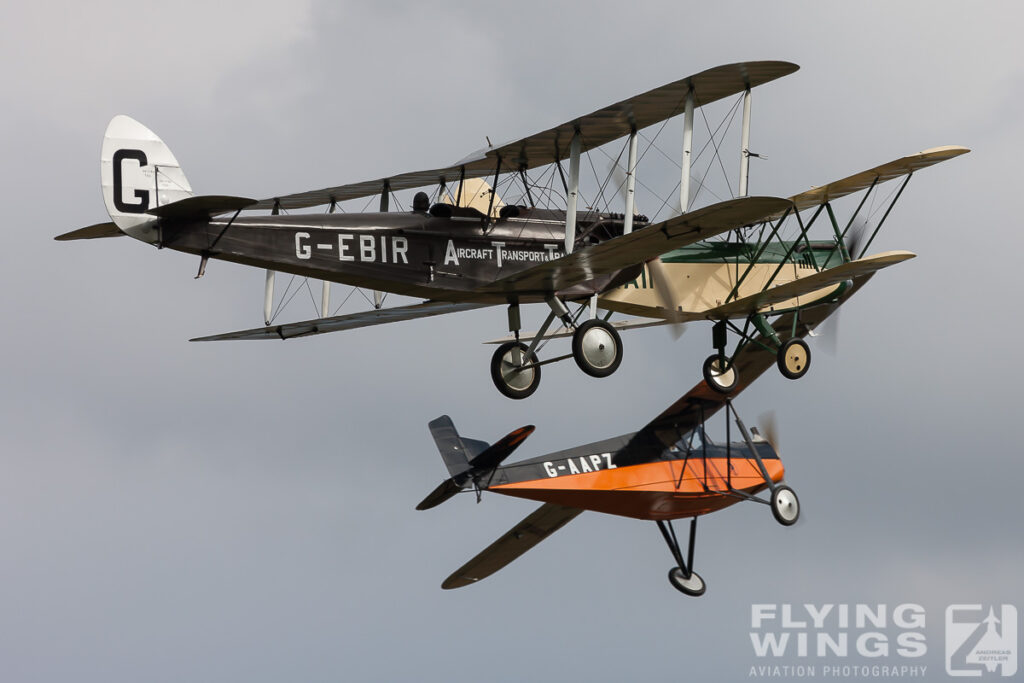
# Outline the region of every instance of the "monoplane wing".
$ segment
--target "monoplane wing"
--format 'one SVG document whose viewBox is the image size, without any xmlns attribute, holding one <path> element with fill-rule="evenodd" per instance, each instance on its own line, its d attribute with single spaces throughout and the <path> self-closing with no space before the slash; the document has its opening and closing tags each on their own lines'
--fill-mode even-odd
<svg viewBox="0 0 1024 683">
<path fill-rule="evenodd" d="M 268 326 L 190 339 L 192 341 L 252 340 L 261 339 L 289 339 L 407 320 L 415 319 L 482 308 L 490 304 L 470 303 L 457 303 L 438 301 L 428 301 L 418 304 L 397 307 L 367 310 L 357 313 L 278 325 Z"/>
<path fill-rule="evenodd" d="M 563 257 L 547 262 L 498 280 L 478 291 L 496 293 L 543 293 L 556 292 L 613 272 L 648 261 L 674 249 L 741 227 L 761 222 L 764 218 L 791 206 L 789 200 L 773 197 L 744 197 L 718 203 L 642 228 L 627 235 L 611 239 L 596 245 L 585 247 Z"/>
<path fill-rule="evenodd" d="M 476 582 L 498 571 L 532 548 L 580 514 L 584 510 L 547 503 L 540 507 L 493 543 L 449 576 L 442 584 L 443 589 L 459 588 Z"/>
<path fill-rule="evenodd" d="M 614 457 L 613 461 L 616 466 L 627 466 L 657 460 L 666 448 L 671 447 L 683 436 L 724 407 L 727 397 L 711 388 L 702 380 L 668 408 L 636 433 Z M 737 386 L 728 397 L 735 397 L 765 372 L 776 365 L 777 356 L 770 342 L 762 337 L 758 337 L 759 342 L 746 345 L 734 359 L 740 378 Z M 853 286 L 843 294 L 840 300 L 832 304 L 812 307 L 801 311 L 796 329 L 796 336 L 803 337 L 833 313 L 866 283 L 873 276 L 869 274 L 855 278 Z M 779 316 L 774 325 L 774 330 L 783 340 L 790 337 L 794 322 L 792 313 Z"/>
<path fill-rule="evenodd" d="M 300 209 L 379 194 L 383 191 L 396 191 L 436 184 L 457 184 L 460 177 L 475 178 L 493 175 L 501 158 L 501 168 L 508 171 L 519 171 L 549 164 L 568 158 L 570 145 L 575 131 L 580 131 L 582 152 L 587 151 L 682 113 L 687 93 L 693 90 L 695 107 L 705 105 L 795 72 L 800 67 L 785 61 L 757 61 L 719 66 L 629 98 L 533 135 L 478 151 L 447 167 L 399 174 L 384 178 L 263 199 L 246 209 Z"/>
<path fill-rule="evenodd" d="M 881 269 L 916 257 L 913 253 L 906 251 L 889 251 L 843 264 L 820 272 L 785 283 L 714 308 L 706 312 L 706 317 L 710 319 L 722 319 L 755 313 L 768 307 L 797 297 L 806 295 L 829 286 L 876 272 Z"/>
</svg>

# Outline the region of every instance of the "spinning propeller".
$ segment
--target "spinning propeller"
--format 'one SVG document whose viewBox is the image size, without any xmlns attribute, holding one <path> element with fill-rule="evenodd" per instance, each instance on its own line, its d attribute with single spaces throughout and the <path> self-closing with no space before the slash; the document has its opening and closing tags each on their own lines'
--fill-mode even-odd
<svg viewBox="0 0 1024 683">
<path fill-rule="evenodd" d="M 678 299 L 671 279 L 659 257 L 647 262 L 648 270 L 651 276 L 660 307 L 670 311 L 676 311 Z M 609 176 L 615 184 L 623 204 L 626 205 L 626 173 L 617 163 L 610 162 Z M 668 327 L 674 340 L 678 340 L 685 331 L 686 325 L 681 322 L 674 322 Z M 634 214 L 639 212 L 634 201 Z M 674 215 L 678 215 L 681 211 L 676 210 Z"/>
<path fill-rule="evenodd" d="M 758 432 L 772 447 L 776 454 L 780 454 L 780 443 L 776 418 L 774 410 L 770 410 L 760 415 L 758 419 Z"/>
<path fill-rule="evenodd" d="M 832 356 L 836 356 L 838 351 L 838 343 L 840 314 L 841 310 L 837 310 L 822 324 L 820 332 L 815 332 L 811 335 L 819 339 L 818 345 L 827 353 Z M 844 239 L 844 247 L 852 260 L 860 256 L 859 252 L 869 225 L 868 220 L 860 217 L 849 229 Z"/>
</svg>

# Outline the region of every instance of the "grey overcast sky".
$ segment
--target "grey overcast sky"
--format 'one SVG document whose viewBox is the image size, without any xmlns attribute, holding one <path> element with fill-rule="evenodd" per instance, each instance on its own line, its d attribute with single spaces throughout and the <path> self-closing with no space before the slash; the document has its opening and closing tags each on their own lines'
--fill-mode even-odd
<svg viewBox="0 0 1024 683">
<path fill-rule="evenodd" d="M 1024 604 L 1019 397 L 1020 161 L 1024 122 L 1023 10 L 1017 2 L 540 3 L 154 2 L 14 2 L 0 6 L 0 87 L 4 247 L 0 252 L 3 379 L 0 395 L 0 679 L 14 681 L 739 680 L 757 663 L 749 639 L 751 603 L 916 603 L 926 607 L 929 673 L 943 671 L 943 612 L 950 603 Z M 709 328 L 696 324 L 678 343 L 659 329 L 628 334 L 623 365 L 611 379 L 589 379 L 569 364 L 550 366 L 535 397 L 516 403 L 498 396 L 487 376 L 488 340 L 506 332 L 500 308 L 286 343 L 188 344 L 188 337 L 259 325 L 264 273 L 215 261 L 197 282 L 195 260 L 126 239 L 56 244 L 52 236 L 106 219 L 97 174 L 101 134 L 112 115 L 127 113 L 154 129 L 173 149 L 197 192 L 262 197 L 450 163 L 491 140 L 512 139 L 720 63 L 781 58 L 801 64 L 799 72 L 755 91 L 752 148 L 768 157 L 752 166 L 752 193 L 788 195 L 927 147 L 960 143 L 974 152 L 915 176 L 876 246 L 915 251 L 920 257 L 880 274 L 844 310 L 838 355 L 816 354 L 810 375 L 796 383 L 770 373 L 737 401 L 747 418 L 775 409 L 790 482 L 802 497 L 804 520 L 782 529 L 761 506 L 739 505 L 701 521 L 696 558 L 709 590 L 701 599 L 683 598 L 664 579 L 671 560 L 654 524 L 587 513 L 499 575 L 454 593 L 438 588 L 443 577 L 531 511 L 531 503 L 491 495 L 478 505 L 467 495 L 425 514 L 412 508 L 445 474 L 425 424 L 447 412 L 465 435 L 491 440 L 524 423 L 539 427 L 520 454 L 530 456 L 634 430 L 693 385 L 709 346 Z M 542 312 L 527 309 L 528 326 L 538 325 Z"/>
</svg>

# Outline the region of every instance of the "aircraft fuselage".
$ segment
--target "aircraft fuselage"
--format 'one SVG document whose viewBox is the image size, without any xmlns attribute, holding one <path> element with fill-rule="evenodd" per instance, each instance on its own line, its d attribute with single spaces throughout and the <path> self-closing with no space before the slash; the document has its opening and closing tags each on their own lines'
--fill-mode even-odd
<svg viewBox="0 0 1024 683">
<path fill-rule="evenodd" d="M 505 295 L 473 291 L 502 278 L 564 255 L 564 218 L 542 212 L 540 216 L 484 221 L 482 214 L 446 217 L 417 212 L 387 213 L 279 215 L 235 218 L 220 216 L 205 222 L 164 220 L 159 227 L 159 246 L 179 251 L 319 279 L 415 297 L 460 301 L 505 302 Z M 623 220 L 587 213 L 578 224 L 578 233 L 585 233 L 580 246 L 621 234 Z M 589 286 L 596 292 L 604 288 L 614 278 L 604 277 Z M 520 298 L 526 301 L 542 297 L 524 293 Z"/>
</svg>

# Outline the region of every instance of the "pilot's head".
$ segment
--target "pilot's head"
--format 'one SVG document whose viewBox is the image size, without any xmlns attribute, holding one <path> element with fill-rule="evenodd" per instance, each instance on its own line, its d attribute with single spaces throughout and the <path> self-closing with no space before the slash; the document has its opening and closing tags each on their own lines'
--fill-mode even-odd
<svg viewBox="0 0 1024 683">
<path fill-rule="evenodd" d="M 427 212 L 429 209 L 429 197 L 425 192 L 421 191 L 416 193 L 413 199 L 413 211 L 418 212 Z"/>
</svg>

